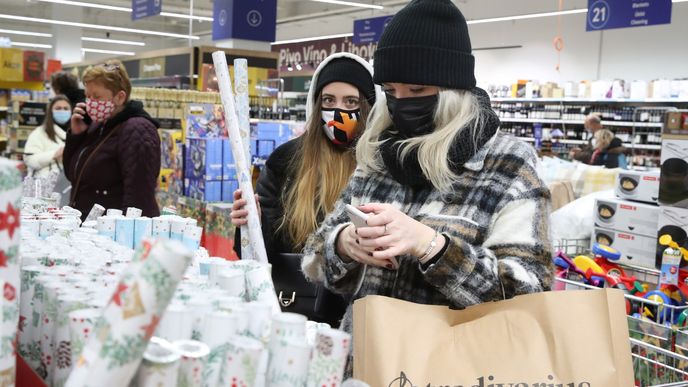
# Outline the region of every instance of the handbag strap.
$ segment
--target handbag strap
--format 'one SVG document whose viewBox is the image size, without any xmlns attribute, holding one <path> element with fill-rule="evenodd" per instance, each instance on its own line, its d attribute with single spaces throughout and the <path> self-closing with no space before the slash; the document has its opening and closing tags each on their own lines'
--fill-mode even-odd
<svg viewBox="0 0 688 387">
<path fill-rule="evenodd" d="M 72 190 L 70 200 L 70 204 L 74 205 L 77 193 L 79 189 L 82 177 L 87 165 L 92 158 L 97 152 L 102 145 L 114 134 L 121 125 L 121 123 L 112 129 L 97 145 L 95 148 L 89 155 L 82 165 L 81 169 L 77 177 L 76 182 Z"/>
</svg>

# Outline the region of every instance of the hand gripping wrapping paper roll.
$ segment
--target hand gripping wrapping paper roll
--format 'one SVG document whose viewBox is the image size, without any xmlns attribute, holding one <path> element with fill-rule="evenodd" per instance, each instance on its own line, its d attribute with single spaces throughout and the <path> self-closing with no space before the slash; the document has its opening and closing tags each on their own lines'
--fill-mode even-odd
<svg viewBox="0 0 688 387">
<path fill-rule="evenodd" d="M 19 299 L 20 279 L 19 256 L 19 245 L 21 234 L 19 230 L 22 187 L 22 181 L 16 163 L 2 158 L 0 162 L 0 220 L 0 272 L 0 284 L 3 290 L 3 295 L 0 301 L 0 307 L 3 317 L 0 323 L 0 387 L 15 386 L 16 341 L 19 318 Z"/>
<path fill-rule="evenodd" d="M 255 201 L 249 199 L 254 197 L 254 191 L 252 185 L 251 173 L 246 162 L 247 157 L 242 140 L 229 73 L 229 71 L 224 51 L 218 51 L 213 53 L 213 57 L 219 89 L 224 108 L 225 120 L 227 125 L 232 152 L 236 161 L 237 177 L 244 198 L 250 198 L 247 200 L 248 220 L 248 243 L 252 251 L 252 259 L 265 263 L 268 262 L 261 229 L 260 219 Z"/>
<path fill-rule="evenodd" d="M 157 242 L 145 242 L 123 274 L 95 329 L 94 334 L 84 348 L 80 357 L 66 384 L 69 387 L 95 386 L 104 387 L 128 385 L 136 372 L 148 343 L 177 286 L 189 264 L 192 254 L 180 242 L 166 240 Z"/>
</svg>

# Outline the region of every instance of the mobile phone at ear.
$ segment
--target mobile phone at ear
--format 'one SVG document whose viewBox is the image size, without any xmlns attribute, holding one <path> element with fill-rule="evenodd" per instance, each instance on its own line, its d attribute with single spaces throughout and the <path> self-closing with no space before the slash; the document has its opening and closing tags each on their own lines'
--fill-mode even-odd
<svg viewBox="0 0 688 387">
<path fill-rule="evenodd" d="M 86 125 L 90 127 L 92 123 L 93 122 L 91 117 L 88 114 L 84 108 L 83 121 Z"/>
<path fill-rule="evenodd" d="M 349 204 L 345 205 L 345 210 L 354 226 L 358 228 L 361 227 L 368 227 L 367 223 L 368 215 L 354 207 Z"/>
</svg>

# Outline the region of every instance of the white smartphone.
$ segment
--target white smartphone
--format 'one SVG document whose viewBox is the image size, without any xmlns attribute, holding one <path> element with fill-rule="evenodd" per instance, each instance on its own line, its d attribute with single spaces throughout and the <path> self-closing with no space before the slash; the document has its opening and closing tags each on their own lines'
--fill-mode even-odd
<svg viewBox="0 0 688 387">
<path fill-rule="evenodd" d="M 368 227 L 367 223 L 368 215 L 364 213 L 358 209 L 349 204 L 346 204 L 345 209 L 352 223 L 357 227 Z"/>
<path fill-rule="evenodd" d="M 344 207 L 351 221 L 356 228 L 363 227 L 368 227 L 367 220 L 369 216 L 368 214 L 364 213 L 351 205 L 348 204 Z M 396 258 L 392 258 L 388 260 L 391 265 L 390 269 L 398 270 L 400 266 Z"/>
</svg>

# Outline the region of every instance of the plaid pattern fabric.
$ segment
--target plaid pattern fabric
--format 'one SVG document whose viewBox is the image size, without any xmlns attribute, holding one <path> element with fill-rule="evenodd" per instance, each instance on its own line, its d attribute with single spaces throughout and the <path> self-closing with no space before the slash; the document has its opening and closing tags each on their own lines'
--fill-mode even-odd
<svg viewBox="0 0 688 387">
<path fill-rule="evenodd" d="M 533 148 L 499 132 L 465 165 L 451 195 L 445 197 L 433 188 L 413 190 L 398 183 L 388 174 L 365 173 L 357 169 L 333 210 L 306 243 L 302 267 L 306 276 L 315 281 L 324 281 L 328 288 L 353 300 L 370 295 L 382 295 L 424 304 L 446 305 L 457 308 L 550 289 L 552 280 L 551 248 L 548 228 L 550 192 L 536 173 L 536 156 Z M 348 203 L 355 206 L 365 203 L 390 203 L 411 217 L 435 229 L 449 237 L 450 242 L 444 255 L 426 270 L 421 268 L 414 256 L 397 257 L 401 267 L 396 271 L 342 261 L 335 252 L 335 243 L 338 233 L 350 222 L 343 206 Z M 344 329 L 351 332 L 352 319 L 350 306 L 342 323 Z"/>
</svg>

